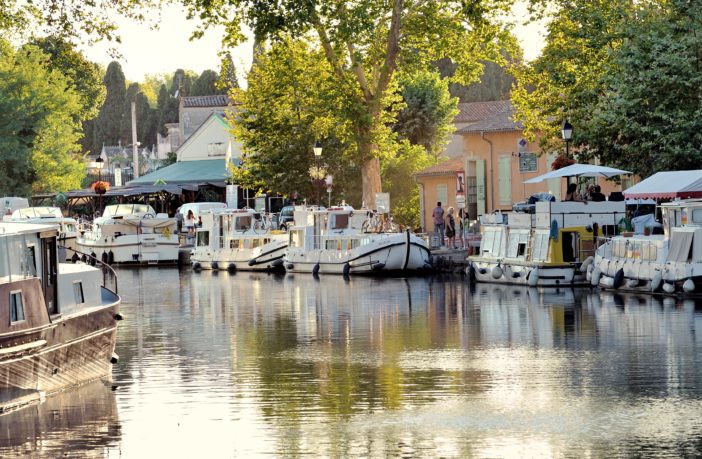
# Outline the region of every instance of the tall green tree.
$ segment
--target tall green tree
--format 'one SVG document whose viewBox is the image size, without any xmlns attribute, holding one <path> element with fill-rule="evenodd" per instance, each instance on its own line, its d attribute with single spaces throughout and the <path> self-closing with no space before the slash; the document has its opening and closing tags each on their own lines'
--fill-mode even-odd
<svg viewBox="0 0 702 459">
<path fill-rule="evenodd" d="M 17 52 L 7 42 L 0 40 L 0 193 L 23 195 L 40 192 L 61 191 L 79 187 L 84 167 L 79 154 L 80 125 L 79 120 L 82 107 L 81 98 L 72 87 L 72 82 L 59 71 L 50 69 L 47 64 L 48 58 L 38 47 L 26 46 Z"/>
<path fill-rule="evenodd" d="M 322 53 L 302 41 L 284 40 L 274 44 L 268 52 L 259 56 L 259 60 L 250 73 L 247 91 L 234 91 L 233 95 L 240 103 L 239 110 L 232 118 L 235 136 L 244 143 L 245 155 L 242 167 L 233 169 L 233 181 L 245 187 L 265 192 L 270 191 L 289 196 L 296 194 L 312 203 L 320 190 L 321 182 L 312 182 L 311 169 L 315 164 L 312 147 L 318 138 L 316 132 L 329 132 L 322 145 L 323 178 L 327 173 L 333 174 L 335 185 L 334 200 L 345 199 L 349 202 L 360 204 L 361 196 L 352 184 L 360 179 L 360 169 L 348 152 L 351 133 L 347 122 L 336 115 L 341 109 L 329 66 Z"/>
<path fill-rule="evenodd" d="M 194 82 L 192 86 L 190 95 L 195 96 L 202 96 L 220 94 L 226 94 L 226 90 L 219 89 L 217 85 L 220 78 L 216 72 L 208 69 L 203 71 L 200 75 Z"/>
<path fill-rule="evenodd" d="M 131 103 L 135 103 L 135 113 L 137 133 L 137 140 L 143 147 L 150 147 L 156 143 L 156 128 L 154 120 L 156 110 L 152 109 L 146 96 L 141 90 L 139 83 L 131 83 L 127 89 L 122 115 L 121 134 L 121 141 L 124 146 L 132 143 Z"/>
<path fill-rule="evenodd" d="M 230 53 L 226 52 L 223 57 L 220 65 L 219 78 L 217 84 L 217 88 L 225 93 L 232 89 L 240 88 L 234 62 Z"/>
<path fill-rule="evenodd" d="M 294 37 L 315 36 L 324 51 L 324 56 L 344 102 L 344 117 L 352 127 L 357 161 L 362 167 L 362 188 L 365 202 L 373 207 L 376 193 L 381 190 L 380 158 L 386 153 L 383 148 L 388 141 L 386 126 L 386 110 L 393 102 L 388 93 L 392 92 L 395 71 L 400 67 L 409 72 L 431 68 L 440 58 L 451 58 L 458 67 L 451 80 L 465 84 L 476 81 L 482 70 L 481 60 L 501 60 L 500 49 L 514 41 L 500 21 L 502 16 L 510 7 L 511 0 L 478 0 L 468 3 L 445 0 L 431 1 L 417 0 L 317 1 L 299 2 L 285 1 L 272 4 L 255 0 L 225 0 L 213 3 L 200 0 L 183 0 L 190 10 L 208 23 L 225 23 L 228 34 L 228 45 L 242 40 L 240 25 L 245 24 L 251 27 L 257 40 L 290 34 Z"/>
<path fill-rule="evenodd" d="M 400 134 L 400 139 L 407 139 L 411 144 L 422 146 L 426 152 L 437 158 L 445 146 L 455 128 L 452 122 L 454 118 L 458 113 L 457 106 L 458 99 L 450 96 L 447 80 L 442 80 L 438 72 L 432 71 L 422 71 L 412 74 L 402 74 L 399 79 L 400 92 L 406 106 L 401 110 L 392 130 Z"/>
<path fill-rule="evenodd" d="M 96 154 L 100 152 L 103 145 L 116 145 L 123 141 L 123 134 L 122 127 L 126 97 L 126 80 L 120 65 L 117 61 L 112 61 L 108 66 L 103 80 L 106 90 L 105 102 L 100 109 L 95 125 L 95 132 L 96 144 L 93 148 L 93 152 Z"/>
</svg>

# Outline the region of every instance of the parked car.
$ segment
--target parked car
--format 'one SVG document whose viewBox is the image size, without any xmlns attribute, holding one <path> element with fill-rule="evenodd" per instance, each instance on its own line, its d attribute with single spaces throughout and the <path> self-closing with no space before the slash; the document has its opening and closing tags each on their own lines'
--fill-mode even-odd
<svg viewBox="0 0 702 459">
<path fill-rule="evenodd" d="M 278 228 L 282 230 L 287 230 L 289 226 L 291 226 L 294 221 L 294 206 L 286 206 L 281 209 L 280 215 L 279 213 L 278 218 Z"/>
</svg>

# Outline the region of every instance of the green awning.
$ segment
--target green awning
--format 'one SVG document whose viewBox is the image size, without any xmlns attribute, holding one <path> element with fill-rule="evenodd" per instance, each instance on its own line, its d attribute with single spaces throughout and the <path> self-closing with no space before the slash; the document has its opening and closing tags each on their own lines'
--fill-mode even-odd
<svg viewBox="0 0 702 459">
<path fill-rule="evenodd" d="M 213 159 L 209 160 L 181 161 L 157 170 L 126 183 L 130 186 L 137 185 L 151 185 L 160 180 L 168 184 L 175 184 L 211 182 L 223 182 L 228 178 L 229 174 L 225 167 L 225 159 Z"/>
</svg>

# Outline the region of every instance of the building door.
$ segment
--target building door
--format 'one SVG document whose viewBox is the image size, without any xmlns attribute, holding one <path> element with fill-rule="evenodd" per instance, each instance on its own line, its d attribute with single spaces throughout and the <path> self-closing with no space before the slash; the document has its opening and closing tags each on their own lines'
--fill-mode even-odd
<svg viewBox="0 0 702 459">
<path fill-rule="evenodd" d="M 511 155 L 502 155 L 499 157 L 498 170 L 498 205 L 512 205 L 511 178 Z"/>
</svg>

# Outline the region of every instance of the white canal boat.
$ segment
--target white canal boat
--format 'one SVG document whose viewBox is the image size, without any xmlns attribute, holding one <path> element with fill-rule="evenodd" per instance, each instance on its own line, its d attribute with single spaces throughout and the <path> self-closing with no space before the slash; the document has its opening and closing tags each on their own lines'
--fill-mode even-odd
<svg viewBox="0 0 702 459">
<path fill-rule="evenodd" d="M 164 214 L 157 214 L 151 206 L 143 204 L 120 204 L 107 206 L 104 211 L 102 216 L 94 220 L 89 231 L 81 235 L 77 239 L 78 250 L 110 264 L 115 263 L 150 264 L 169 263 L 177 263 L 179 243 L 176 233 L 176 220 Z"/>
<path fill-rule="evenodd" d="M 603 240 L 595 255 L 595 261 L 588 273 L 592 285 L 598 285 L 606 289 L 616 289 L 668 294 L 691 295 L 702 293 L 702 201 L 696 200 L 663 203 L 659 208 L 662 216 L 663 234 L 649 234 L 649 230 L 642 234 L 629 233 Z"/>
<path fill-rule="evenodd" d="M 547 287 L 587 284 L 585 270 L 592 261 L 598 234 L 615 234 L 618 222 L 625 217 L 625 202 L 589 202 L 569 201 L 565 202 L 535 202 L 534 213 L 515 212 L 508 214 L 497 213 L 481 216 L 481 239 L 480 254 L 468 258 L 470 271 L 475 281 Z"/>
<path fill-rule="evenodd" d="M 59 246 L 68 248 L 69 250 L 65 251 L 65 258 L 69 260 L 77 248 L 76 244 L 76 240 L 78 232 L 78 224 L 75 219 L 64 216 L 60 208 L 56 207 L 26 207 L 14 211 L 6 221 L 21 223 L 46 224 L 52 224 L 58 226 L 59 235 L 58 240 Z"/>
<path fill-rule="evenodd" d="M 286 271 L 294 273 L 332 274 L 376 274 L 396 272 L 409 272 L 431 268 L 431 257 L 425 241 L 411 232 L 373 232 L 366 210 L 356 211 L 349 205 L 324 209 L 297 207 L 295 211 L 294 224 L 289 231 L 289 244 L 284 261 Z"/>
<path fill-rule="evenodd" d="M 191 262 L 193 269 L 260 271 L 283 269 L 283 257 L 288 245 L 288 236 L 285 232 L 272 230 L 268 221 L 259 213 L 250 209 L 214 209 L 201 214 L 203 224 L 201 228 L 196 228 L 196 246 L 191 252 Z"/>
<path fill-rule="evenodd" d="M 57 245 L 58 230 L 52 225 L 2 222 L 0 226 L 0 413 L 25 404 L 41 400 L 45 396 L 63 389 L 93 380 L 110 378 L 111 365 L 118 360 L 114 352 L 120 301 L 114 276 L 114 287 L 110 289 L 104 285 L 108 273 L 115 276 L 109 267 L 99 269 L 83 263 L 59 263 Z"/>
</svg>

